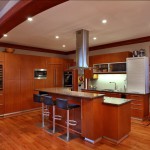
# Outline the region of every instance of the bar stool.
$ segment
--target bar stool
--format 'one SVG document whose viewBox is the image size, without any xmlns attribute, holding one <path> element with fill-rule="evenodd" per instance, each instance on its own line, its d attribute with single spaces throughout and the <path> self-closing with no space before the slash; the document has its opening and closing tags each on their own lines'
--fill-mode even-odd
<svg viewBox="0 0 150 150">
<path fill-rule="evenodd" d="M 69 111 L 72 109 L 79 108 L 80 106 L 81 105 L 73 104 L 69 104 L 68 101 L 69 100 L 58 98 L 56 100 L 56 105 L 57 107 L 62 109 L 67 110 L 67 121 L 66 119 L 67 127 L 67 133 L 64 134 L 59 136 L 59 138 L 66 141 L 70 141 L 72 139 L 76 138 L 76 135 L 69 133 L 69 125 L 76 126 L 77 125 L 77 121 L 73 120 L 69 120 Z"/>
<path fill-rule="evenodd" d="M 52 100 L 52 97 L 50 96 L 44 96 L 44 100 L 43 101 L 44 105 L 48 107 L 51 106 L 53 107 L 53 116 L 52 114 L 53 121 L 53 125 L 52 129 L 48 129 L 47 131 L 54 134 L 55 133 L 59 131 L 60 130 L 56 129 L 55 124 L 55 120 L 61 120 L 62 118 L 63 117 L 59 115 L 55 115 L 55 108 L 56 102 Z M 49 112 L 49 109 L 48 110 Z"/>
<path fill-rule="evenodd" d="M 33 94 L 33 101 L 35 102 L 43 104 L 42 105 L 42 123 L 37 123 L 38 128 L 39 127 L 43 127 L 44 128 L 45 127 L 44 118 L 44 117 L 50 115 L 47 113 L 50 113 L 46 110 L 48 109 L 44 107 L 44 103 L 43 102 L 44 96 L 49 95 L 45 92 L 39 92 L 39 94 Z"/>
</svg>

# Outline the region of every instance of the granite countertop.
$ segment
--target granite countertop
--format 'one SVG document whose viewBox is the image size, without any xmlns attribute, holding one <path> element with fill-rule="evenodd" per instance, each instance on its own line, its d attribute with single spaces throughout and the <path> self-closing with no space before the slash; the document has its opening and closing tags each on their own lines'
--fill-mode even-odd
<svg viewBox="0 0 150 150">
<path fill-rule="evenodd" d="M 95 98 L 102 97 L 105 95 L 103 94 L 90 93 L 86 92 L 72 91 L 68 88 L 42 88 L 38 89 L 34 89 L 37 91 L 46 92 L 55 94 L 59 94 L 64 95 L 76 97 L 85 98 L 91 99 Z"/>
<path fill-rule="evenodd" d="M 103 103 L 105 104 L 118 105 L 116 106 L 122 105 L 126 103 L 131 102 L 131 99 L 117 98 L 112 97 L 108 97 L 104 96 L 104 100 Z"/>
<path fill-rule="evenodd" d="M 81 89 L 84 90 L 91 91 L 102 92 L 106 92 L 117 93 L 130 94 L 143 94 L 138 92 L 133 92 L 121 91 L 117 90 L 105 89 Z"/>
</svg>

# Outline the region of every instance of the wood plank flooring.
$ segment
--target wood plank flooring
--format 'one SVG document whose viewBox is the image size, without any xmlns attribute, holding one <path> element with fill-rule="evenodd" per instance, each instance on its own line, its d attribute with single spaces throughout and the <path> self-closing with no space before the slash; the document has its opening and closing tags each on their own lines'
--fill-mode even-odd
<svg viewBox="0 0 150 150">
<path fill-rule="evenodd" d="M 121 144 L 117 145 L 113 145 L 109 143 L 106 144 L 99 142 L 94 145 L 84 141 L 83 138 L 80 137 L 69 142 L 65 142 L 57 138 L 58 134 L 52 135 L 48 133 L 43 129 L 35 126 L 35 123 L 41 121 L 41 116 L 39 111 L 34 111 L 36 112 L 32 112 L 16 116 L 0 119 L 0 150 L 150 150 L 150 125 L 148 126 L 144 126 L 140 124 L 132 122 L 132 130 L 128 138 L 124 140 Z"/>
</svg>

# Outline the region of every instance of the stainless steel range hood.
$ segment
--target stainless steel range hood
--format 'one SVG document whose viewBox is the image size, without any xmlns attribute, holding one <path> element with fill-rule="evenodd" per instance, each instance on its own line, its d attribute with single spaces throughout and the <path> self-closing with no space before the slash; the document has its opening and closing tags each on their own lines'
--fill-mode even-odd
<svg viewBox="0 0 150 150">
<path fill-rule="evenodd" d="M 89 62 L 89 31 L 82 29 L 83 30 L 76 31 L 76 64 L 78 68 L 88 68 Z"/>
<path fill-rule="evenodd" d="M 78 74 L 84 74 L 84 69 L 87 68 L 88 68 L 89 62 L 89 31 L 82 29 L 78 31 L 76 31 L 76 66 L 69 68 L 72 69 L 78 69 Z"/>
</svg>

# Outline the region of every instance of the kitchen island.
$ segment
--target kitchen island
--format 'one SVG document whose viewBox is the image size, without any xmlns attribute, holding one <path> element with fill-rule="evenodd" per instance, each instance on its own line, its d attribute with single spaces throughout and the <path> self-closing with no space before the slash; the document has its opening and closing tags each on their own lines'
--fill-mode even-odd
<svg viewBox="0 0 150 150">
<path fill-rule="evenodd" d="M 82 137 L 84 137 L 86 141 L 88 141 L 92 143 L 95 143 L 103 138 L 104 134 L 104 130 L 105 124 L 108 121 L 105 121 L 104 116 L 106 116 L 103 111 L 107 111 L 105 113 L 109 114 L 109 108 L 104 107 L 108 102 L 108 101 L 104 100 L 104 94 L 91 93 L 74 91 L 70 91 L 69 89 L 65 88 L 45 88 L 41 89 L 36 89 L 36 91 L 42 92 L 46 92 L 53 97 L 53 101 L 57 98 L 62 98 L 67 99 L 69 103 L 73 103 L 78 104 L 82 107 L 72 111 L 70 116 L 72 117 L 71 119 L 75 120 L 79 123 L 78 124 L 77 126 L 70 128 L 76 132 L 80 133 Z M 128 129 L 125 131 L 128 133 L 123 133 L 123 135 L 121 135 L 121 138 L 128 134 L 130 132 L 130 115 L 125 115 L 126 118 L 128 118 L 127 124 L 129 124 L 127 127 Z M 123 102 L 118 105 L 118 103 L 116 109 L 121 106 L 126 105 L 130 110 L 130 100 L 124 100 Z M 56 108 L 56 114 L 62 115 L 63 118 L 66 119 L 66 113 L 65 111 L 58 108 Z M 63 119 L 62 121 L 58 121 L 57 123 L 62 125 L 65 126 L 65 122 Z M 110 105 L 114 105 L 116 106 L 113 102 L 109 102 L 109 106 Z M 127 113 L 127 112 L 126 108 L 122 113 Z M 117 141 L 121 139 L 119 139 L 118 138 L 116 143 L 120 143 Z M 116 130 L 112 131 L 116 133 Z M 110 118 L 111 120 L 114 118 Z M 109 126 L 111 126 L 110 123 Z M 109 140 L 109 138 L 106 139 Z"/>
</svg>

